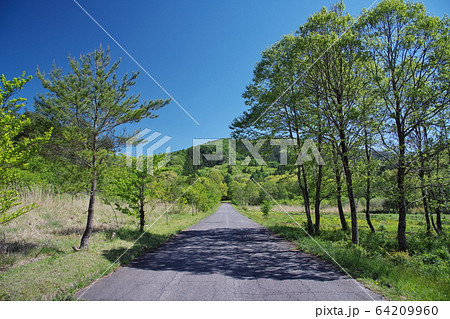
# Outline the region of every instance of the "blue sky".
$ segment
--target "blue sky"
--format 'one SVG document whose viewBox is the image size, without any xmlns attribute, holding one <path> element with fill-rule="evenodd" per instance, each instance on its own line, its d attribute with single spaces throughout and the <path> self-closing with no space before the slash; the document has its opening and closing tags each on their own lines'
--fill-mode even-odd
<svg viewBox="0 0 450 319">
<path fill-rule="evenodd" d="M 253 68 L 263 50 L 280 39 L 282 35 L 292 33 L 314 12 L 336 1 L 279 0 L 275 1 L 254 0 L 228 1 L 207 0 L 177 1 L 172 0 L 132 1 L 104 0 L 91 1 L 77 0 L 201 125 L 196 124 L 173 102 L 158 112 L 159 118 L 127 127 L 128 129 L 147 128 L 172 137 L 171 143 L 172 151 L 191 146 L 193 138 L 216 138 L 229 137 L 230 131 L 227 127 L 235 117 L 241 114 L 245 107 L 241 94 L 251 81 Z M 53 62 L 68 71 L 67 58 L 69 54 L 75 57 L 93 51 L 101 44 L 105 47 L 109 46 L 113 61 L 122 58 L 120 72 L 138 71 L 139 67 L 71 0 L 55 0 L 37 1 L 33 0 L 13 1 L 0 0 L 0 35 L 2 46 L 0 53 L 0 72 L 10 78 L 20 75 L 23 70 L 34 76 L 37 64 L 41 70 L 49 71 Z M 141 93 L 143 99 L 167 98 L 166 94 L 146 75 L 142 72 L 132 93 Z M 424 0 L 425 5 L 431 14 L 441 16 L 450 11 L 450 3 L 443 0 Z M 27 109 L 33 110 L 32 102 L 34 94 L 44 91 L 38 79 L 34 78 L 20 94 L 28 99 Z M 373 0 L 345 1 L 348 11 L 356 15 L 365 7 L 369 7 Z"/>
</svg>

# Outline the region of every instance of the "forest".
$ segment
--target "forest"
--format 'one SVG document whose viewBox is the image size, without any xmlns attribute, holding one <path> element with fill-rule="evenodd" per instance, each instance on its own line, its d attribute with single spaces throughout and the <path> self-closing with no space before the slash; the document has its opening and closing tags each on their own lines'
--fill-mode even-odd
<svg viewBox="0 0 450 319">
<path fill-rule="evenodd" d="M 243 214 L 297 244 L 301 249 L 342 265 L 356 278 L 391 299 L 448 300 L 450 294 L 448 224 L 450 186 L 449 103 L 450 66 L 449 17 L 429 16 L 423 3 L 401 0 L 384 0 L 356 17 L 348 14 L 342 1 L 312 14 L 304 24 L 263 51 L 254 69 L 253 78 L 242 93 L 246 108 L 230 125 L 231 137 L 172 152 L 168 163 L 161 165 L 167 154 L 131 157 L 124 154 L 124 144 L 139 132 L 121 131 L 124 126 L 150 118 L 157 122 L 158 110 L 172 103 L 170 99 L 143 100 L 130 92 L 140 76 L 137 72 L 118 77 L 120 61 L 113 61 L 108 50 L 101 47 L 78 58 L 69 57 L 67 67 L 55 66 L 48 74 L 38 69 L 33 76 L 22 73 L 11 79 L 0 76 L 0 299 L 71 299 L 73 292 L 151 248 L 156 247 L 177 233 L 215 211 L 221 201 L 229 201 Z M 34 97 L 32 110 L 25 109 L 25 101 L 20 92 L 34 76 L 42 83 L 42 92 Z M 223 145 L 221 156 L 217 156 L 217 145 Z M 51 275 L 50 268 L 57 269 L 55 277 Z M 194 160 L 198 151 L 200 162 Z M 33 276 L 38 270 L 43 276 Z"/>
</svg>

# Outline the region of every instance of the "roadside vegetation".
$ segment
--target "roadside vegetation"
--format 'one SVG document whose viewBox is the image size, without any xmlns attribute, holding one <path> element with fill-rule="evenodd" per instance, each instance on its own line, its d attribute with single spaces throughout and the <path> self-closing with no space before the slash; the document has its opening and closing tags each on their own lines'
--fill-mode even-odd
<svg viewBox="0 0 450 319">
<path fill-rule="evenodd" d="M 269 229 L 273 232 L 297 244 L 297 248 L 305 252 L 310 253 L 330 262 L 336 264 L 331 257 L 353 277 L 375 292 L 381 293 L 390 300 L 450 300 L 450 257 L 448 251 L 448 236 L 428 236 L 424 230 L 424 223 L 422 214 L 412 214 L 408 216 L 409 226 L 407 237 L 410 244 L 409 252 L 398 252 L 396 245 L 396 216 L 392 214 L 373 214 L 372 218 L 376 233 L 372 233 L 367 225 L 360 228 L 360 244 L 356 246 L 350 244 L 351 232 L 339 229 L 339 214 L 331 209 L 323 215 L 323 227 L 320 235 L 312 237 L 308 236 L 306 230 L 306 219 L 303 213 L 286 210 L 296 221 L 278 207 L 274 207 L 268 216 L 261 212 L 257 207 L 235 206 L 241 213 Z M 365 218 L 364 212 L 358 212 L 358 221 L 363 222 Z M 444 228 L 448 231 L 448 225 Z"/>
<path fill-rule="evenodd" d="M 139 74 L 125 75 L 120 82 L 116 74 L 120 63 L 111 61 L 110 53 L 100 48 L 77 59 L 69 58 L 70 72 L 65 73 L 55 65 L 49 75 L 38 70 L 37 75 L 45 89 L 44 93 L 37 95 L 34 101 L 35 111 L 23 111 L 26 100 L 20 97 L 20 91 L 33 77 L 24 75 L 11 79 L 1 76 L 0 99 L 0 129 L 1 133 L 0 172 L 0 300 L 42 300 L 71 298 L 73 292 L 148 250 L 156 247 L 176 234 L 214 211 L 226 190 L 220 170 L 208 167 L 185 173 L 183 152 L 166 167 L 159 165 L 166 155 L 127 157 L 120 152 L 127 140 L 135 146 L 143 140 L 133 132 L 117 133 L 116 128 L 127 123 L 139 122 L 142 118 L 157 118 L 155 111 L 169 103 L 169 99 L 139 102 L 139 96 L 129 94 L 129 90 L 134 84 Z"/>
<path fill-rule="evenodd" d="M 132 216 L 114 212 L 110 206 L 105 204 L 98 204 L 95 208 L 97 212 L 92 235 L 92 243 L 87 251 L 75 252 L 72 248 L 78 241 L 83 232 L 83 221 L 87 216 L 83 208 L 88 200 L 88 196 L 72 196 L 65 194 L 47 196 L 37 189 L 27 193 L 27 199 L 40 205 L 32 213 L 15 220 L 2 229 L 2 237 L 0 244 L 9 253 L 0 255 L 0 300 L 72 300 L 75 292 L 91 283 L 102 275 L 106 275 L 146 252 L 157 247 L 181 231 L 201 220 L 217 208 L 217 205 L 208 211 L 194 214 L 184 207 L 185 211 L 178 206 L 172 211 L 168 223 L 162 217 L 149 231 L 142 233 L 136 225 L 136 219 Z M 165 210 L 164 204 L 160 204 L 146 216 L 150 226 Z"/>
<path fill-rule="evenodd" d="M 450 21 L 448 17 L 431 17 L 422 3 L 402 0 L 382 0 L 358 19 L 346 12 L 343 0 L 315 13 L 299 28 L 263 51 L 254 71 L 254 77 L 242 94 L 247 109 L 231 123 L 232 137 L 173 152 L 168 163 L 164 154 L 130 156 L 123 154 L 125 145 L 136 147 L 147 138 L 144 131 L 130 132 L 128 124 L 158 118 L 158 111 L 172 101 L 160 99 L 141 101 L 140 95 L 131 93 L 140 74 L 121 74 L 120 61 L 112 61 L 109 51 L 100 47 L 75 59 L 69 56 L 68 65 L 45 71 L 37 69 L 36 78 L 22 74 L 10 80 L 1 75 L 0 94 L 0 299 L 63 299 L 93 281 L 131 244 L 131 249 L 109 271 L 156 246 L 213 211 L 221 200 L 229 200 L 245 214 L 299 245 L 301 249 L 328 259 L 315 242 L 319 243 L 353 276 L 392 299 L 449 300 L 449 265 L 448 220 L 450 209 L 450 89 Z M 40 81 L 43 90 L 32 101 L 33 109 L 26 111 L 20 92 L 29 81 Z M 287 216 L 280 213 L 278 203 L 294 215 L 309 237 Z M 159 221 L 146 232 L 159 215 Z"/>
<path fill-rule="evenodd" d="M 98 203 L 95 208 L 97 212 L 92 235 L 92 243 L 87 251 L 75 252 L 72 248 L 78 241 L 84 230 L 83 223 L 86 217 L 85 204 L 89 200 L 87 195 L 49 194 L 48 190 L 33 189 L 24 192 L 24 203 L 33 202 L 40 206 L 31 212 L 2 227 L 2 234 L 0 238 L 0 249 L 4 249 L 0 255 L 0 300 L 56 300 L 73 299 L 73 293 L 91 283 L 102 275 L 106 275 L 147 251 L 154 249 L 184 229 L 196 223 L 217 209 L 217 205 L 206 211 L 194 213 L 188 208 L 178 204 L 171 211 L 168 221 L 161 217 L 145 234 L 139 230 L 135 217 L 115 211 L 112 207 L 103 203 Z M 166 211 L 165 203 L 159 203 L 146 216 L 149 226 Z"/>
<path fill-rule="evenodd" d="M 315 13 L 293 33 L 284 36 L 261 53 L 261 59 L 254 68 L 254 77 L 243 93 L 247 109 L 230 125 L 234 138 L 247 138 L 265 154 L 266 168 L 242 168 L 228 185 L 233 204 L 242 207 L 241 211 L 273 231 L 297 243 L 300 249 L 330 260 L 328 253 L 351 274 L 392 299 L 421 300 L 449 300 L 449 269 L 448 216 L 450 209 L 450 137 L 448 128 L 450 123 L 450 66 L 449 18 L 429 16 L 423 3 L 403 0 L 383 0 L 369 10 L 364 10 L 358 19 L 347 12 L 343 1 Z M 285 205 L 297 205 L 294 209 L 288 207 L 307 234 L 285 214 L 268 212 L 267 200 Z M 276 150 L 278 158 L 270 158 L 271 151 Z M 283 166 L 270 161 L 281 162 L 283 158 L 288 164 Z M 252 210 L 247 206 L 259 206 Z"/>
<path fill-rule="evenodd" d="M 235 137 L 249 137 L 261 141 L 271 138 L 288 139 L 284 143 L 284 156 L 289 158 L 291 173 L 295 174 L 307 222 L 306 229 L 310 235 L 321 234 L 321 201 L 334 199 L 339 210 L 342 229 L 351 228 L 351 243 L 359 244 L 359 231 L 357 198 L 365 198 L 365 223 L 375 232 L 371 222 L 370 201 L 376 197 L 383 197 L 397 215 L 397 243 L 399 251 L 407 251 L 407 216 L 417 203 L 422 206 L 427 233 L 442 233 L 442 214 L 449 212 L 450 174 L 449 120 L 450 86 L 449 60 L 450 56 L 450 44 L 448 40 L 450 21 L 447 16 L 437 17 L 429 16 L 423 3 L 401 0 L 383 0 L 369 10 L 364 10 L 359 19 L 346 12 L 343 0 L 315 13 L 293 33 L 286 36 L 262 52 L 260 61 L 255 66 L 253 79 L 243 94 L 248 109 L 232 122 L 231 128 Z M 343 196 L 348 201 L 351 222 L 347 225 L 342 206 Z"/>
</svg>

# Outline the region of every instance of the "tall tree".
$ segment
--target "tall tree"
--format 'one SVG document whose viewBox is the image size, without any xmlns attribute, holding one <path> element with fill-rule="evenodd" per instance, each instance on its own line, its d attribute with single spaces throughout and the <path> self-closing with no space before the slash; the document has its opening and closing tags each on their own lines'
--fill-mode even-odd
<svg viewBox="0 0 450 319">
<path fill-rule="evenodd" d="M 442 78 L 442 69 L 448 68 L 449 54 L 449 23 L 448 18 L 431 17 L 427 13 L 425 7 L 422 3 L 409 2 L 402 0 L 386 0 L 381 2 L 373 9 L 368 12 L 360 22 L 364 24 L 365 30 L 366 47 L 373 60 L 372 69 L 372 79 L 377 87 L 375 93 L 383 99 L 383 109 L 380 115 L 380 119 L 385 125 L 381 136 L 386 147 L 395 152 L 397 160 L 396 165 L 397 174 L 396 183 L 398 214 L 399 218 L 397 235 L 399 250 L 407 250 L 406 229 L 407 203 L 406 198 L 407 192 L 405 180 L 408 173 L 411 168 L 411 162 L 408 158 L 408 141 L 417 127 L 431 119 L 443 110 L 449 104 L 449 90 L 448 79 Z M 395 138 L 388 138 L 389 134 Z"/>
<path fill-rule="evenodd" d="M 310 96 L 311 92 L 307 90 L 299 83 L 292 85 L 295 81 L 297 76 L 307 68 L 302 60 L 303 49 L 303 43 L 297 41 L 295 35 L 289 35 L 284 37 L 274 45 L 263 52 L 261 61 L 256 65 L 252 84 L 248 86 L 243 95 L 250 110 L 234 120 L 230 127 L 238 137 L 242 133 L 255 137 L 264 136 L 280 138 L 288 138 L 296 143 L 294 149 L 295 157 L 300 154 L 304 139 L 312 136 L 305 125 L 307 121 L 311 120 L 310 113 L 304 112 L 303 107 L 311 102 Z M 314 226 L 311 215 L 310 192 L 308 181 L 308 174 L 305 163 L 300 162 L 295 164 L 298 184 L 303 200 L 303 204 L 307 221 L 307 232 L 314 235 Z"/>
<path fill-rule="evenodd" d="M 357 121 L 360 111 L 358 106 L 360 95 L 360 91 L 364 84 L 362 73 L 361 48 L 359 30 L 350 28 L 354 22 L 354 18 L 344 12 L 345 7 L 341 1 L 329 10 L 325 8 L 311 16 L 305 24 L 299 29 L 299 38 L 303 38 L 307 43 L 307 57 L 311 66 L 307 74 L 308 78 L 306 82 L 310 84 L 311 89 L 316 88 L 319 95 L 323 101 L 323 113 L 327 120 L 327 125 L 332 129 L 328 134 L 337 141 L 338 153 L 342 162 L 350 206 L 352 233 L 352 243 L 359 244 L 358 223 L 354 189 L 353 173 L 350 162 L 351 161 L 352 141 L 357 135 Z"/>
<path fill-rule="evenodd" d="M 429 146 L 428 143 L 428 130 L 427 126 L 423 125 L 417 127 L 414 133 L 415 137 L 418 156 L 418 174 L 420 185 L 422 200 L 426 225 L 426 230 L 427 234 L 431 234 L 431 225 L 430 216 L 428 188 L 426 184 L 426 172 L 430 170 L 430 165 L 428 155 Z"/>
<path fill-rule="evenodd" d="M 129 90 L 134 86 L 138 73 L 133 72 L 130 77 L 126 73 L 120 81 L 116 74 L 119 67 L 120 61 L 111 63 L 111 58 L 108 50 L 104 51 L 101 47 L 93 52 L 82 56 L 78 60 L 68 57 L 69 63 L 72 72 L 64 75 L 62 69 L 54 66 L 48 77 L 38 69 L 37 76 L 41 81 L 44 88 L 50 92 L 43 94 L 38 94 L 34 101 L 37 111 L 59 122 L 65 129 L 64 136 L 66 147 L 70 150 L 69 155 L 76 163 L 89 169 L 89 201 L 86 227 L 80 242 L 79 249 L 87 249 L 93 227 L 94 209 L 99 178 L 102 176 L 102 167 L 111 151 L 115 150 L 123 141 L 115 130 L 119 125 L 136 122 L 146 118 L 153 118 L 157 117 L 153 112 L 169 103 L 169 100 L 158 100 L 143 102 L 139 101 L 140 96 L 129 94 Z"/>
<path fill-rule="evenodd" d="M 450 212 L 448 199 L 450 192 L 450 147 L 448 129 L 449 118 L 447 110 L 435 119 L 433 126 L 430 126 L 430 130 L 423 130 L 428 133 L 424 136 L 427 142 L 427 146 L 422 152 L 423 157 L 422 162 L 427 166 L 418 166 L 426 171 L 427 189 L 428 205 L 430 209 L 435 215 L 436 221 L 434 215 L 430 214 L 431 225 L 439 236 L 443 231 L 442 222 L 442 214 Z M 419 163 L 420 165 L 420 153 L 419 155 Z"/>
<path fill-rule="evenodd" d="M 336 188 L 336 199 L 341 226 L 344 231 L 348 229 L 348 227 L 344 212 L 342 201 L 342 172 L 341 163 L 338 154 L 338 146 L 334 145 L 331 148 L 332 152 L 333 164 L 333 169 L 335 178 Z M 336 142 L 333 143 L 336 144 Z"/>
<path fill-rule="evenodd" d="M 373 150 L 375 146 L 375 136 L 379 124 L 376 118 L 378 104 L 376 101 L 376 97 L 371 94 L 372 90 L 366 88 L 371 86 L 369 84 L 362 90 L 360 122 L 359 122 L 361 134 L 362 154 L 362 173 L 364 181 L 364 188 L 363 196 L 365 199 L 365 211 L 366 221 L 372 233 L 374 233 L 375 229 L 371 221 L 370 206 L 373 194 L 373 181 L 376 177 L 375 174 L 376 162 L 373 158 Z"/>
</svg>

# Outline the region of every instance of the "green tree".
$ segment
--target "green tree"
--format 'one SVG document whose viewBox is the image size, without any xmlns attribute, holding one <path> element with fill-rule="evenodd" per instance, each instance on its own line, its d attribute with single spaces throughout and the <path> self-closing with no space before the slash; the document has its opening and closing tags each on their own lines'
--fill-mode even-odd
<svg viewBox="0 0 450 319">
<path fill-rule="evenodd" d="M 170 222 L 169 221 L 169 217 L 170 209 L 172 205 L 182 193 L 180 178 L 176 172 L 169 170 L 162 170 L 158 175 L 157 185 L 152 189 L 156 192 L 155 196 L 164 204 L 165 211 L 165 215 L 166 223 Z"/>
<path fill-rule="evenodd" d="M 218 169 L 212 168 L 213 169 L 207 168 L 198 171 L 200 175 L 194 184 L 190 183 L 191 185 L 184 195 L 187 201 L 193 208 L 193 212 L 206 211 L 212 208 L 220 201 L 222 197 L 226 195 L 229 189 L 225 183 L 222 173 Z"/>
<path fill-rule="evenodd" d="M 273 206 L 273 202 L 270 200 L 266 200 L 262 202 L 260 206 L 261 211 L 265 217 L 267 217 Z"/>
<path fill-rule="evenodd" d="M 396 198 L 399 218 L 397 235 L 399 250 L 407 250 L 406 234 L 407 198 L 406 177 L 411 167 L 411 163 L 408 157 L 408 143 L 417 127 L 427 122 L 448 107 L 449 97 L 449 77 L 442 76 L 448 67 L 449 51 L 449 21 L 447 17 L 441 18 L 429 16 L 423 3 L 408 2 L 401 0 L 386 0 L 381 2 L 373 9 L 369 11 L 361 21 L 365 27 L 366 48 L 372 58 L 372 78 L 377 89 L 374 93 L 383 99 L 383 108 L 380 113 L 380 118 L 384 120 L 384 130 L 381 136 L 386 148 L 394 152 L 396 156 L 396 180 L 397 194 Z"/>
<path fill-rule="evenodd" d="M 153 165 L 153 174 L 158 174 L 157 164 L 165 155 L 155 155 L 151 157 L 142 156 L 138 158 L 133 158 L 131 167 L 121 166 L 125 164 L 123 158 L 119 163 L 120 166 L 116 167 L 114 179 L 108 185 L 108 194 L 113 200 L 117 209 L 123 213 L 139 218 L 139 230 L 144 232 L 145 220 L 145 205 L 151 202 L 156 202 L 156 196 L 159 195 L 158 186 L 158 176 L 152 175 L 148 170 L 148 165 Z M 141 165 L 137 166 L 136 163 L 139 161 Z M 122 202 L 126 203 L 123 206 Z"/>
<path fill-rule="evenodd" d="M 7 80 L 4 74 L 0 75 L 0 81 L 1 85 L 0 90 L 0 105 L 1 111 L 5 113 L 9 111 L 16 112 L 26 104 L 23 103 L 27 100 L 25 98 L 17 97 L 12 97 L 15 95 L 21 90 L 22 90 L 25 84 L 29 82 L 32 78 L 32 76 L 25 77 L 25 72 L 23 72 L 21 77 L 15 77 L 11 80 Z"/>
<path fill-rule="evenodd" d="M 246 204 L 245 201 L 244 197 L 243 190 L 246 184 L 241 182 L 234 180 L 230 183 L 228 190 L 228 196 L 233 200 L 231 201 L 235 204 Z"/>
<path fill-rule="evenodd" d="M 336 186 L 335 196 L 336 198 L 336 202 L 338 210 L 341 226 L 344 231 L 348 229 L 348 227 L 344 212 L 342 200 L 342 171 L 340 159 L 338 153 L 338 146 L 334 145 L 331 148 L 332 152 L 333 164 L 334 179 Z M 337 143 L 333 140 L 334 144 Z"/>
<path fill-rule="evenodd" d="M 253 81 L 246 89 L 243 96 L 250 107 L 250 111 L 245 111 L 243 115 L 235 119 L 230 126 L 235 136 L 242 136 L 259 137 L 263 136 L 290 139 L 296 142 L 295 153 L 300 155 L 300 151 L 303 139 L 310 136 L 305 128 L 305 123 L 308 119 L 308 114 L 302 111 L 310 93 L 301 82 L 294 86 L 289 86 L 296 80 L 296 76 L 301 74 L 307 67 L 302 56 L 304 48 L 292 34 L 284 37 L 271 47 L 263 51 L 261 61 L 255 66 Z M 296 164 L 298 186 L 303 197 L 303 203 L 307 220 L 307 231 L 311 234 L 315 233 L 311 216 L 310 199 L 310 193 L 308 185 L 308 176 L 305 163 Z"/>
<path fill-rule="evenodd" d="M 375 229 L 371 221 L 370 208 L 370 204 L 373 194 L 374 179 L 377 179 L 377 162 L 373 158 L 373 150 L 375 146 L 376 132 L 379 128 L 379 124 L 376 116 L 378 109 L 378 103 L 375 103 L 375 98 L 370 91 L 367 91 L 362 98 L 362 108 L 363 112 L 361 112 L 359 121 L 362 149 L 363 153 L 361 163 L 361 175 L 363 175 L 364 183 L 364 189 L 363 196 L 365 199 L 365 211 L 366 221 L 372 233 L 374 233 Z"/>
<path fill-rule="evenodd" d="M 337 153 L 341 159 L 350 206 L 352 237 L 353 244 L 359 244 L 358 223 L 354 190 L 353 171 L 351 165 L 353 142 L 357 133 L 356 126 L 361 111 L 358 105 L 361 92 L 365 82 L 361 73 L 362 65 L 361 47 L 359 30 L 351 27 L 354 22 L 354 18 L 344 12 L 345 7 L 342 1 L 329 10 L 325 8 L 309 18 L 306 24 L 300 27 L 299 34 L 300 39 L 305 39 L 309 63 L 313 65 L 308 73 L 307 83 L 316 90 L 322 101 L 322 110 L 327 126 L 331 129 L 327 133 L 330 139 L 338 142 L 332 144 L 338 146 Z"/>
<path fill-rule="evenodd" d="M 254 181 L 250 180 L 247 180 L 244 188 L 240 190 L 243 194 L 244 203 L 248 205 L 255 205 L 259 204 L 260 190 L 260 188 L 256 185 Z"/>
<path fill-rule="evenodd" d="M 0 90 L 0 224 L 5 223 L 17 217 L 26 213 L 37 206 L 33 204 L 17 208 L 21 203 L 18 201 L 19 197 L 19 193 L 11 187 L 15 177 L 15 172 L 17 168 L 26 166 L 30 156 L 50 138 L 51 130 L 42 135 L 31 138 L 19 138 L 21 134 L 30 123 L 30 120 L 16 112 L 23 106 L 26 99 L 22 98 L 13 98 L 32 77 L 25 78 L 25 72 L 22 77 L 9 80 L 3 75 L 0 76 L 1 85 Z"/>
<path fill-rule="evenodd" d="M 35 99 L 35 106 L 38 111 L 60 123 L 64 128 L 63 136 L 70 156 L 76 164 L 87 168 L 89 172 L 89 201 L 86 227 L 80 242 L 79 249 L 87 249 L 93 226 L 94 212 L 98 181 L 102 174 L 102 166 L 110 155 L 123 141 L 115 129 L 122 124 L 137 122 L 145 118 L 156 118 L 154 111 L 168 104 L 169 100 L 161 100 L 149 101 L 141 103 L 138 96 L 130 95 L 129 91 L 135 83 L 138 73 L 132 73 L 131 77 L 126 74 L 119 81 L 115 72 L 119 69 L 120 60 L 111 64 L 111 58 L 108 51 L 104 51 L 101 47 L 93 52 L 82 56 L 78 60 L 68 57 L 72 72 L 64 75 L 62 69 L 54 66 L 48 77 L 38 69 L 37 76 L 41 81 L 44 88 L 48 90 L 48 94 L 39 94 Z"/>
</svg>

